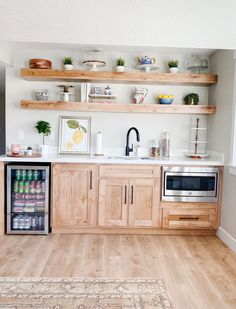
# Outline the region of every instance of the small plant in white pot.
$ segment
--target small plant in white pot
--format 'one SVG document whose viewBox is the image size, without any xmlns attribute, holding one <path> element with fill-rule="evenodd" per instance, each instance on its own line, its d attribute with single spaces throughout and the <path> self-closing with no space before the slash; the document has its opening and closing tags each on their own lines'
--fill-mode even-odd
<svg viewBox="0 0 236 309">
<path fill-rule="evenodd" d="M 31 146 L 27 147 L 27 154 L 28 156 L 32 156 L 33 152 L 33 150 Z"/>
<path fill-rule="evenodd" d="M 42 156 L 47 156 L 49 151 L 49 149 L 48 145 L 45 145 L 45 137 L 50 135 L 51 133 L 51 127 L 50 123 L 46 121 L 41 120 L 36 123 L 35 127 L 37 130 L 39 134 L 43 134 L 43 144 L 41 146 Z"/>
<path fill-rule="evenodd" d="M 73 70 L 73 61 L 72 57 L 65 57 L 63 60 L 64 69 L 67 70 Z"/>
<path fill-rule="evenodd" d="M 124 72 L 125 68 L 125 61 L 124 59 L 120 57 L 120 59 L 119 57 L 116 61 L 116 71 L 119 72 Z"/>
<path fill-rule="evenodd" d="M 168 62 L 169 72 L 172 73 L 177 73 L 178 71 L 178 60 L 171 60 Z"/>
</svg>

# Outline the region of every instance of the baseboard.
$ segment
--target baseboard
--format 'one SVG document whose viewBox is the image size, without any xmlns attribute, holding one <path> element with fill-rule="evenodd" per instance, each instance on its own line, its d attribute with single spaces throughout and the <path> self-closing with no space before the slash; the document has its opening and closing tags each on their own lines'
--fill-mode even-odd
<svg viewBox="0 0 236 309">
<path fill-rule="evenodd" d="M 236 239 L 234 238 L 229 234 L 221 227 L 220 226 L 217 230 L 217 231 L 216 235 L 231 249 L 235 252 L 236 252 Z"/>
</svg>

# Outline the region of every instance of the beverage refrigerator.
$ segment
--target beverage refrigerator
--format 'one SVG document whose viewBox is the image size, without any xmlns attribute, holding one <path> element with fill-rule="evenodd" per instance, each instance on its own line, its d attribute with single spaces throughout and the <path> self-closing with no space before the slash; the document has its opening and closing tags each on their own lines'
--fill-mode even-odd
<svg viewBox="0 0 236 309">
<path fill-rule="evenodd" d="M 6 187 L 7 195 L 7 234 L 48 234 L 49 230 L 49 175 L 50 169 L 49 165 L 7 165 L 7 189 Z"/>
</svg>

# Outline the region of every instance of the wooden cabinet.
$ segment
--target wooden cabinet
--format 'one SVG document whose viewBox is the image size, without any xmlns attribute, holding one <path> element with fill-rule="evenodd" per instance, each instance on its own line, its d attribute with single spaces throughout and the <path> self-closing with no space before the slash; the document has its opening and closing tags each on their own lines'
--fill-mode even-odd
<svg viewBox="0 0 236 309">
<path fill-rule="evenodd" d="M 171 229 L 215 229 L 217 228 L 216 217 L 216 211 L 213 209 L 200 209 L 196 208 L 190 209 L 186 208 L 182 209 L 181 208 L 179 209 L 164 209 L 163 212 L 163 223 L 162 227 L 164 228 Z"/>
<path fill-rule="evenodd" d="M 71 164 L 54 164 L 52 168 L 52 227 L 65 227 L 88 226 L 92 226 L 96 225 L 97 207 L 96 209 L 97 193 L 97 169 L 95 165 Z"/>
<path fill-rule="evenodd" d="M 114 166 L 100 166 L 100 174 L 101 178 L 99 184 L 99 226 L 130 227 L 159 227 L 160 225 L 159 207 L 160 195 L 160 167 L 144 166 Z"/>
<path fill-rule="evenodd" d="M 216 229 L 218 226 L 218 211 L 219 205 L 216 203 L 209 203 L 171 202 L 161 202 L 162 212 L 162 228 L 167 229 Z"/>
</svg>

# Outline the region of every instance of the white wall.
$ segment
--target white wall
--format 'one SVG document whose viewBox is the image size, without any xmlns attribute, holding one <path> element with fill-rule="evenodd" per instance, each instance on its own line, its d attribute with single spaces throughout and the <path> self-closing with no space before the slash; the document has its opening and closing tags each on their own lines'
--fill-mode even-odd
<svg viewBox="0 0 236 309">
<path fill-rule="evenodd" d="M 236 48 L 236 21 L 235 17 L 236 5 L 236 0 L 207 0 L 203 1 L 195 0 L 91 0 L 49 0 L 45 1 L 39 0 L 1 0 L 0 5 L 1 9 L 0 30 L 0 40 L 30 42 L 53 42 L 104 45 L 149 46 L 216 48 Z"/>
<path fill-rule="evenodd" d="M 227 165 L 230 161 L 230 156 L 232 148 L 232 134 L 233 112 L 233 106 L 236 102 L 234 102 L 234 86 L 236 81 L 234 76 L 235 68 L 235 60 L 233 51 L 216 51 L 211 57 L 211 64 L 212 72 L 218 74 L 218 83 L 210 88 L 209 95 L 209 100 L 216 103 L 216 114 L 208 118 L 208 142 L 209 140 L 208 149 L 221 152 L 225 154 L 225 161 L 226 165 L 224 170 L 223 189 L 223 194 L 221 218 L 221 228 L 235 239 L 236 239 L 236 196 L 235 192 L 236 184 L 236 176 L 230 175 Z"/>
<path fill-rule="evenodd" d="M 20 68 L 25 67 L 29 58 L 36 57 L 42 57 L 52 59 L 54 68 L 61 68 L 61 58 L 67 55 L 74 56 L 76 68 L 79 68 L 79 60 L 82 56 L 78 55 L 78 51 L 47 49 L 22 49 L 18 48 L 14 56 L 14 62 L 13 67 L 7 69 L 7 108 L 6 112 L 7 124 L 7 145 L 18 142 L 26 146 L 32 144 L 33 146 L 41 143 L 41 138 L 34 129 L 34 125 L 37 120 L 46 120 L 51 123 L 54 131 L 51 138 L 48 142 L 55 147 L 58 143 L 58 127 L 60 115 L 79 115 L 75 112 L 28 110 L 24 110 L 19 108 L 21 99 L 31 99 L 33 91 L 37 89 L 48 89 L 50 98 L 57 100 L 59 99 L 57 84 L 58 86 L 62 82 L 45 82 L 27 81 L 19 77 Z M 92 117 L 92 136 L 98 131 L 102 131 L 104 138 L 104 148 L 115 148 L 120 150 L 124 150 L 126 132 L 131 126 L 135 126 L 139 129 L 143 146 L 148 148 L 150 140 L 160 138 L 163 131 L 170 131 L 172 139 L 171 145 L 173 149 L 186 149 L 188 146 L 187 142 L 189 133 L 189 128 L 192 115 L 186 115 L 131 114 L 115 113 L 80 113 L 80 115 L 88 115 Z M 145 100 L 148 103 L 155 103 L 155 96 L 161 93 L 170 93 L 174 95 L 176 104 L 183 104 L 183 98 L 187 93 L 194 92 L 199 93 L 201 104 L 208 104 L 208 87 L 183 86 L 163 85 L 139 85 L 137 86 L 147 87 L 149 92 Z M 115 94 L 117 94 L 117 102 L 126 103 L 130 102 L 133 89 L 135 85 L 130 85 L 110 84 Z M 107 53 L 108 65 L 108 70 L 113 68 L 115 58 L 121 55 L 127 59 L 128 70 L 133 70 L 136 62 L 135 58 L 136 54 L 123 54 Z M 166 69 L 166 63 L 168 59 L 179 59 L 181 64 L 184 56 L 179 54 L 152 54 L 152 56 L 158 56 L 158 64 L 163 73 Z M 72 83 L 76 88 L 76 93 L 75 100 L 79 101 L 79 92 L 80 84 Z M 18 140 L 18 134 L 19 130 L 23 130 L 25 134 L 24 140 Z M 207 116 L 200 116 L 203 127 L 206 123 Z"/>
</svg>

